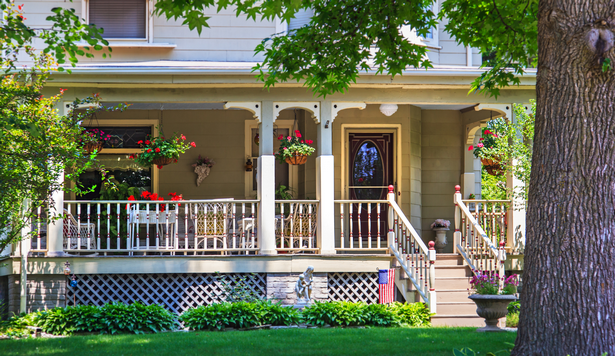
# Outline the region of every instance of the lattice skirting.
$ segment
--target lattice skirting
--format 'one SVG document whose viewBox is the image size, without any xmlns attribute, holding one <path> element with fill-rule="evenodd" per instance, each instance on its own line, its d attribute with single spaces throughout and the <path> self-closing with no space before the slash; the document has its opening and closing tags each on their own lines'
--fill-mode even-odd
<svg viewBox="0 0 615 356">
<path fill-rule="evenodd" d="M 99 306 L 109 302 L 118 301 L 129 303 L 137 301 L 147 304 L 159 304 L 176 313 L 181 313 L 190 308 L 220 302 L 223 298 L 224 292 L 221 281 L 216 277 L 224 275 L 233 284 L 243 278 L 252 291 L 264 298 L 266 294 L 266 274 L 262 273 L 256 274 L 244 274 L 237 273 L 233 274 L 115 274 L 93 275 L 77 275 L 76 278 L 78 282 L 75 288 L 67 287 L 67 305 L 95 305 Z"/>
<path fill-rule="evenodd" d="M 357 302 L 362 301 L 370 304 L 374 303 L 378 303 L 379 296 L 378 283 L 378 273 L 365 272 L 363 273 L 328 273 L 328 291 L 330 300 L 339 301 L 348 301 Z"/>
</svg>

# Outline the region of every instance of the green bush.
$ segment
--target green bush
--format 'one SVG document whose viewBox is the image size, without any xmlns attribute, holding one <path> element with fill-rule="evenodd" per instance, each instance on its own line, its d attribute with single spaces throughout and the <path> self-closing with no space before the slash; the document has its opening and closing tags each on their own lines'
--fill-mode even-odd
<svg viewBox="0 0 615 356">
<path fill-rule="evenodd" d="M 507 307 L 507 312 L 510 313 L 519 313 L 520 311 L 520 302 L 518 301 L 511 301 Z"/>
<path fill-rule="evenodd" d="M 302 321 L 302 317 L 300 312 L 297 308 L 281 306 L 281 303 L 274 303 L 267 300 L 262 302 L 266 307 L 263 319 L 263 324 L 268 324 L 276 326 L 285 325 L 287 326 L 300 323 Z"/>
<path fill-rule="evenodd" d="M 404 325 L 415 327 L 420 326 L 430 326 L 430 319 L 432 315 L 429 310 L 428 306 L 423 303 L 414 303 L 404 304 L 397 302 L 393 302 L 390 306 L 400 318 L 400 323 Z"/>
<path fill-rule="evenodd" d="M 48 311 L 38 313 L 35 324 L 41 327 L 45 333 L 60 335 L 65 335 L 77 332 L 96 332 L 113 334 L 120 333 L 128 333 L 141 334 L 147 332 L 157 332 L 176 329 L 177 325 L 176 316 L 161 306 L 157 305 L 146 305 L 136 302 L 129 305 L 121 303 L 114 303 L 106 304 L 100 307 L 83 305 L 73 307 L 55 308 Z"/>
<path fill-rule="evenodd" d="M 519 319 L 519 313 L 510 313 L 506 315 L 506 326 L 509 327 L 518 327 Z"/>
</svg>

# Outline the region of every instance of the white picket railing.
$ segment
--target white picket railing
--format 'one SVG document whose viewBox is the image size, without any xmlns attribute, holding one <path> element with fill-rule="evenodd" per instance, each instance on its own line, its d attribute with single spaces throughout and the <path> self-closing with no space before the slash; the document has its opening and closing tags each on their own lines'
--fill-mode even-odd
<svg viewBox="0 0 615 356">
<path fill-rule="evenodd" d="M 429 307 L 431 313 L 436 313 L 435 268 L 436 252 L 434 248 L 434 241 L 429 241 L 429 248 L 427 247 L 401 209 L 395 201 L 395 195 L 391 186 L 388 196 L 390 206 L 388 219 L 390 240 L 392 240 L 390 246 L 391 251 L 423 300 Z"/>
<path fill-rule="evenodd" d="M 319 249 L 316 242 L 316 237 L 319 201 L 315 200 L 276 200 L 276 250 L 280 252 L 289 252 L 293 253 L 298 252 L 317 252 Z"/>
<path fill-rule="evenodd" d="M 164 201 L 125 201 L 64 201 L 64 251 L 71 253 L 127 254 L 132 255 L 136 252 L 140 254 L 162 253 L 175 254 L 228 253 L 233 252 L 248 253 L 258 251 L 255 233 L 257 226 L 256 214 L 258 206 L 258 200 L 193 200 L 176 202 Z"/>
<path fill-rule="evenodd" d="M 349 252 L 356 251 L 388 252 L 389 246 L 387 230 L 387 211 L 389 204 L 388 200 L 335 200 L 335 204 L 338 205 L 340 219 L 339 224 L 340 243 L 336 250 Z"/>
<path fill-rule="evenodd" d="M 462 199 L 459 185 L 457 185 L 454 197 L 455 209 L 455 224 L 454 243 L 455 247 L 475 274 L 493 274 L 498 273 L 500 277 L 504 276 L 506 254 L 504 249 L 506 233 L 506 213 L 508 201 L 486 201 L 476 200 L 467 202 L 474 205 L 471 210 Z M 487 234 L 483 226 L 488 227 Z"/>
</svg>

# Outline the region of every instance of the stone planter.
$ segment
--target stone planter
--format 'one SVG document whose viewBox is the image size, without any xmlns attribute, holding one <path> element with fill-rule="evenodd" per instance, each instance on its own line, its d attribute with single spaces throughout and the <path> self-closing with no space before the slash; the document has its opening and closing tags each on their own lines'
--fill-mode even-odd
<svg viewBox="0 0 615 356">
<path fill-rule="evenodd" d="M 481 317 L 485 319 L 486 326 L 482 328 L 477 329 L 478 332 L 494 332 L 505 331 L 498 327 L 497 324 L 499 319 L 505 317 L 507 314 L 507 307 L 509 303 L 518 299 L 513 295 L 488 295 L 475 294 L 468 296 L 477 304 L 477 314 Z"/>
<path fill-rule="evenodd" d="M 446 228 L 442 227 L 443 228 L 435 228 L 432 230 L 436 232 L 435 244 L 436 252 L 438 253 L 442 253 L 444 249 L 447 244 L 447 239 L 446 232 L 450 229 Z"/>
</svg>

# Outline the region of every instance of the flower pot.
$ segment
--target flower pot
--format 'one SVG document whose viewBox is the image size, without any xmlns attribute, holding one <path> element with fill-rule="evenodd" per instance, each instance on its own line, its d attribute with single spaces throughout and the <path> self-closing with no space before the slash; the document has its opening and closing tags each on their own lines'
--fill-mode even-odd
<svg viewBox="0 0 615 356">
<path fill-rule="evenodd" d="M 289 157 L 288 156 L 285 160 L 288 164 L 295 165 L 301 165 L 306 163 L 307 161 L 308 156 L 306 155 L 300 154 L 296 154 L 296 152 L 293 156 Z"/>
<path fill-rule="evenodd" d="M 436 252 L 438 253 L 442 253 L 444 248 L 447 244 L 447 239 L 446 232 L 450 229 L 446 228 L 436 228 L 432 229 L 436 232 L 435 244 Z"/>
<path fill-rule="evenodd" d="M 507 314 L 507 307 L 509 303 L 518 299 L 513 295 L 488 295 L 474 294 L 469 296 L 477 305 L 477 314 L 481 317 L 485 319 L 485 327 L 477 329 L 478 332 L 494 332 L 505 331 L 498 327 L 497 324 L 499 319 L 505 317 Z"/>
<path fill-rule="evenodd" d="M 155 165 L 160 166 L 168 165 L 168 164 L 172 163 L 174 159 L 169 157 L 158 157 L 160 158 L 156 158 L 152 159 L 152 161 Z"/>
<path fill-rule="evenodd" d="M 100 152 L 102 150 L 104 143 L 104 141 L 96 141 L 92 142 L 89 142 L 84 145 L 84 149 L 87 154 L 91 154 L 92 152 L 96 151 Z"/>
<path fill-rule="evenodd" d="M 504 168 L 501 163 L 498 159 L 491 157 L 493 158 L 481 158 L 481 162 L 483 166 L 486 170 L 488 174 L 495 176 L 501 175 L 505 172 Z"/>
</svg>

